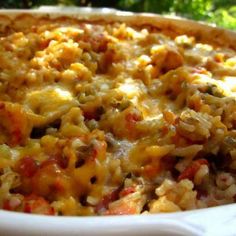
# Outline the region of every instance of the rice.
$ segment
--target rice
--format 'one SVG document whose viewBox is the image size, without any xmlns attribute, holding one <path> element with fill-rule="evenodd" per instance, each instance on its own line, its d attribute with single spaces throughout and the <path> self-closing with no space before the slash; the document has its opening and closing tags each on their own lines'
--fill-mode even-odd
<svg viewBox="0 0 236 236">
<path fill-rule="evenodd" d="M 0 209 L 36 214 L 85 216 L 90 215 L 108 215 L 162 213 L 190 210 L 234 203 L 236 194 L 235 174 L 236 164 L 236 101 L 235 96 L 236 52 L 232 49 L 208 42 L 201 41 L 196 37 L 148 26 L 127 25 L 123 23 L 85 22 L 68 17 L 51 20 L 47 17 L 37 18 L 27 15 L 21 15 L 14 23 L 2 17 L 0 47 Z"/>
</svg>

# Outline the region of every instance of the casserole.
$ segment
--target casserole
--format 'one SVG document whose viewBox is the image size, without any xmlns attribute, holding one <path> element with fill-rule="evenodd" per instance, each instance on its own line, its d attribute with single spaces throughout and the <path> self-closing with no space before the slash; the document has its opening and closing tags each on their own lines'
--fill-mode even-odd
<svg viewBox="0 0 236 236">
<path fill-rule="evenodd" d="M 28 69 L 24 70 L 25 63 L 21 64 L 17 61 L 23 70 L 24 77 L 18 75 L 4 94 L 1 115 L 3 120 L 1 141 L 3 155 L 17 162 L 13 172 L 8 168 L 11 164 L 3 162 L 2 186 L 11 181 L 11 193 L 14 198 L 4 198 L 3 209 L 48 214 L 61 214 L 65 215 L 124 214 L 146 212 L 142 209 L 146 203 L 151 213 L 168 212 L 199 208 L 234 202 L 234 174 L 219 167 L 213 177 L 208 178 L 210 168 L 207 154 L 217 155 L 221 144 L 226 142 L 224 149 L 233 159 L 234 151 L 232 144 L 233 140 L 234 115 L 226 120 L 234 108 L 234 90 L 232 82 L 235 75 L 234 65 L 235 33 L 179 19 L 168 19 L 151 15 L 131 15 L 119 12 L 115 14 L 107 12 L 104 17 L 97 13 L 74 13 L 58 12 L 50 13 L 49 17 L 61 26 L 54 31 L 54 24 L 47 26 L 48 16 L 36 11 L 34 16 L 25 14 L 15 17 L 14 12 L 9 12 L 8 17 L 1 16 L 3 36 L 7 35 L 13 43 L 13 47 L 3 40 L 4 50 L 16 53 L 18 58 L 29 61 L 33 73 L 28 74 Z M 170 142 L 162 137 L 157 140 L 150 136 L 164 133 L 171 134 L 172 128 L 179 134 L 178 141 Z M 170 164 L 169 155 L 174 161 L 174 167 L 178 172 L 178 183 L 166 166 L 160 168 L 159 163 Z M 82 52 L 90 51 L 98 53 L 110 50 L 108 54 L 104 53 L 97 66 L 92 63 L 97 60 Z M 38 45 L 33 33 L 38 30 L 36 21 L 43 22 L 39 31 L 43 34 L 45 40 Z M 67 23 L 72 24 L 75 17 L 85 23 L 74 31 L 67 27 Z M 118 90 L 127 100 L 111 103 L 114 94 L 109 94 L 110 89 L 115 94 Z M 183 101 L 183 84 L 178 88 L 183 77 L 187 84 L 185 89 L 193 92 L 187 95 L 188 101 Z M 28 52 L 27 42 L 36 43 L 39 47 L 39 52 Z M 197 188 L 205 182 L 205 176 L 209 187 L 212 179 L 217 182 L 213 189 Z M 124 168 L 120 171 L 119 155 L 127 157 L 127 149 L 129 158 L 127 164 L 124 157 Z M 169 100 L 159 101 L 156 96 L 163 96 L 177 103 L 177 111 Z M 96 81 L 92 82 L 97 90 L 86 85 L 92 79 L 98 66 Z M 130 38 L 135 44 L 121 45 L 119 49 L 113 47 Z M 3 71 L 1 75 L 3 82 L 15 77 Z M 32 38 L 26 38 L 20 33 L 11 32 L 16 31 L 27 33 L 32 28 Z M 209 70 L 215 76 L 227 76 L 223 80 L 223 84 L 209 74 Z M 6 58 L 2 58 L 3 69 L 8 69 L 9 65 Z M 76 207 L 77 202 L 65 195 L 77 196 L 80 206 Z M 69 89 L 73 84 L 75 79 L 79 81 L 76 85 L 76 92 Z M 209 60 L 207 52 L 212 52 L 214 47 L 216 53 L 210 54 L 216 61 Z M 105 186 L 108 178 L 112 184 L 101 191 L 101 185 Z M 71 37 L 82 37 L 72 42 L 66 38 L 67 34 Z M 105 32 L 112 32 L 112 36 L 104 37 L 104 27 L 108 27 Z M 199 98 L 204 97 L 206 103 L 199 107 Z M 158 101 L 165 106 L 160 115 Z M 110 153 L 115 157 L 112 163 L 106 156 Z M 71 147 L 75 149 L 82 147 L 76 154 L 71 153 Z M 115 24 L 116 20 L 124 22 L 129 26 Z M 193 55 L 193 51 L 203 54 L 203 58 Z M 24 105 L 24 109 L 15 104 L 22 100 Z M 82 38 L 87 30 L 93 36 Z M 20 174 L 20 186 L 14 178 L 19 177 L 14 172 Z M 158 199 L 149 196 L 155 190 Z M 46 69 L 34 75 L 41 66 Z M 156 84 L 152 83 L 153 78 L 160 78 Z M 140 99 L 136 92 L 140 94 L 144 102 L 139 104 Z M 113 199 L 113 193 L 118 191 L 119 196 Z M 128 63 L 124 66 L 120 61 L 127 59 Z M 51 151 L 58 148 L 62 155 Z M 126 68 L 129 74 L 120 75 Z M 111 144 L 111 151 L 107 151 L 107 144 Z M 115 84 L 106 76 L 114 77 Z M 230 168 L 234 169 L 234 163 L 231 159 Z M 140 42 L 142 51 L 135 45 Z M 189 67 L 184 67 L 186 57 Z M 100 103 L 96 93 L 102 96 Z M 129 69 L 131 60 L 136 60 Z M 134 64 L 138 66 L 137 70 L 133 71 Z M 69 155 L 69 164 L 64 162 Z M 178 113 L 182 106 L 187 108 Z M 78 96 L 79 103 L 72 95 Z M 225 87 L 229 79 L 230 87 Z M 222 101 L 228 105 L 224 109 Z M 91 164 L 90 156 L 96 165 Z M 87 160 L 82 159 L 85 152 Z M 29 133 L 32 143 L 28 142 Z M 158 35 L 159 32 L 169 37 Z M 153 179 L 156 189 L 153 190 Z M 207 200 L 204 195 L 207 189 Z M 156 158 L 163 159 L 160 163 Z M 79 40 L 79 46 L 74 42 Z M 80 81 L 85 81 L 85 87 Z M 95 94 L 95 99 L 89 100 Z M 77 170 L 71 170 L 71 165 Z M 124 174 L 130 177 L 120 177 Z M 183 54 L 190 50 L 190 54 Z M 218 110 L 213 111 L 215 105 Z M 20 50 L 23 44 L 24 51 Z M 201 68 L 194 66 L 200 64 Z M 57 122 L 60 118 L 59 128 Z M 105 132 L 105 136 L 99 129 Z"/>
</svg>

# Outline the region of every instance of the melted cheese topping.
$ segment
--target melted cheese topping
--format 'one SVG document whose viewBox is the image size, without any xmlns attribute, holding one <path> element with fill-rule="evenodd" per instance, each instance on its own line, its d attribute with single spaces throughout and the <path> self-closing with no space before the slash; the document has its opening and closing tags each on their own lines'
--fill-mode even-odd
<svg viewBox="0 0 236 236">
<path fill-rule="evenodd" d="M 120 23 L 106 24 L 97 24 L 78 22 L 68 18 L 51 21 L 43 18 L 32 22 L 25 16 L 28 23 L 26 28 L 20 24 L 12 25 L 12 31 L 4 31 L 0 39 L 0 183 L 0 207 L 7 210 L 54 215 L 87 215 L 140 214 L 146 210 L 151 213 L 179 211 L 231 203 L 235 201 L 236 189 L 235 181 L 236 157 L 236 54 L 233 50 L 199 42 L 193 37 L 185 35 L 168 36 L 154 28 L 129 26 Z"/>
</svg>

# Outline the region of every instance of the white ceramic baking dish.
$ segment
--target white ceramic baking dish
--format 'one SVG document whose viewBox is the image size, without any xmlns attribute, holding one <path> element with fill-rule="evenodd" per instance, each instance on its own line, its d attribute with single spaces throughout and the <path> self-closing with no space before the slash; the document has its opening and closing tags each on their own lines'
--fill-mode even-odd
<svg viewBox="0 0 236 236">
<path fill-rule="evenodd" d="M 32 215 L 20 213 L 8 212 L 0 209 L 0 235 L 25 235 L 55 235 L 59 236 L 66 235 L 99 235 L 103 236 L 114 235 L 206 235 L 236 235 L 235 224 L 236 226 L 236 204 L 229 205 L 199 210 L 176 213 L 146 215 L 124 216 L 85 217 L 60 217 Z M 207 40 L 236 49 L 236 32 L 230 31 L 189 20 L 179 18 L 165 17 L 159 15 L 149 14 L 136 14 L 128 12 L 121 12 L 113 9 L 69 8 L 42 7 L 38 10 L 33 10 L 29 11 L 21 10 L 0 10 L 0 15 L 6 15 L 13 20 L 19 14 L 25 13 L 32 14 L 37 17 L 46 14 L 52 18 L 63 15 L 94 21 L 101 20 L 107 22 L 120 21 L 138 25 L 146 24 L 150 24 L 160 28 L 167 28 L 178 32 L 182 32 L 194 35 L 198 35 L 203 40 Z"/>
</svg>

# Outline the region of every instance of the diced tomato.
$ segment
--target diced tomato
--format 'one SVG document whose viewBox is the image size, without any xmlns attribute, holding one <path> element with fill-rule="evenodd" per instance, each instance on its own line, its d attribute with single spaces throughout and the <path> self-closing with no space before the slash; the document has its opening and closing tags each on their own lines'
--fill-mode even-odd
<svg viewBox="0 0 236 236">
<path fill-rule="evenodd" d="M 26 213 L 42 214 L 47 215 L 55 215 L 55 211 L 54 210 L 50 205 L 44 198 L 35 195 L 31 195 L 26 197 L 25 196 L 24 203 L 23 211 Z"/>
<path fill-rule="evenodd" d="M 126 124 L 127 129 L 132 130 L 137 122 L 141 120 L 141 116 L 139 114 L 133 113 L 129 113 L 125 116 Z"/>
<path fill-rule="evenodd" d="M 3 209 L 6 210 L 12 210 L 10 206 L 9 200 L 5 200 L 3 203 Z"/>
<path fill-rule="evenodd" d="M 123 197 L 130 194 L 135 192 L 135 187 L 133 186 L 129 186 L 131 187 L 127 187 L 122 190 L 119 195 L 121 196 L 119 197 Z"/>
<path fill-rule="evenodd" d="M 128 113 L 126 116 L 126 121 L 135 123 L 136 122 L 141 120 L 141 118 L 138 114 L 132 113 Z"/>
<path fill-rule="evenodd" d="M 20 144 L 24 144 L 31 130 L 31 125 L 29 124 L 27 115 L 21 105 L 17 104 L 8 103 L 4 103 L 0 102 L 0 111 L 1 127 L 1 131 L 0 131 L 3 135 L 5 143 L 11 146 L 15 146 Z"/>
<path fill-rule="evenodd" d="M 3 204 L 3 209 L 6 210 L 13 211 L 17 209 L 17 207 L 19 207 L 21 203 L 21 201 L 19 199 L 15 198 L 11 199 L 9 201 L 9 199 L 4 201 Z"/>
<path fill-rule="evenodd" d="M 189 166 L 179 175 L 178 180 L 179 181 L 183 179 L 188 179 L 193 180 L 195 175 L 199 169 L 200 169 L 201 165 L 209 165 L 208 161 L 205 159 L 198 159 L 200 160 L 193 161 L 193 163 Z"/>
<path fill-rule="evenodd" d="M 110 203 L 118 199 L 119 197 L 120 188 L 117 189 L 106 195 L 102 198 L 102 199 L 97 205 L 95 210 L 97 211 L 95 212 L 99 212 L 99 211 L 107 209 L 109 204 Z"/>
<path fill-rule="evenodd" d="M 18 172 L 19 172 L 21 176 L 28 177 L 32 177 L 37 171 L 39 167 L 36 162 L 32 157 L 22 157 L 24 158 L 20 159 L 18 167 Z"/>
<path fill-rule="evenodd" d="M 51 189 L 55 192 L 64 192 L 65 190 L 65 188 L 63 182 L 61 178 L 57 177 L 54 182 L 52 186 L 51 185 Z"/>
<path fill-rule="evenodd" d="M 63 187 L 61 182 L 64 176 L 63 171 L 55 162 L 50 163 L 50 162 L 46 163 L 43 163 L 43 164 L 34 176 L 32 177 L 31 182 L 31 186 L 32 192 L 36 194 L 44 197 L 49 196 L 53 197 L 57 192 L 60 188 L 62 191 L 62 187 Z M 56 182 L 60 179 L 59 183 Z"/>
</svg>

